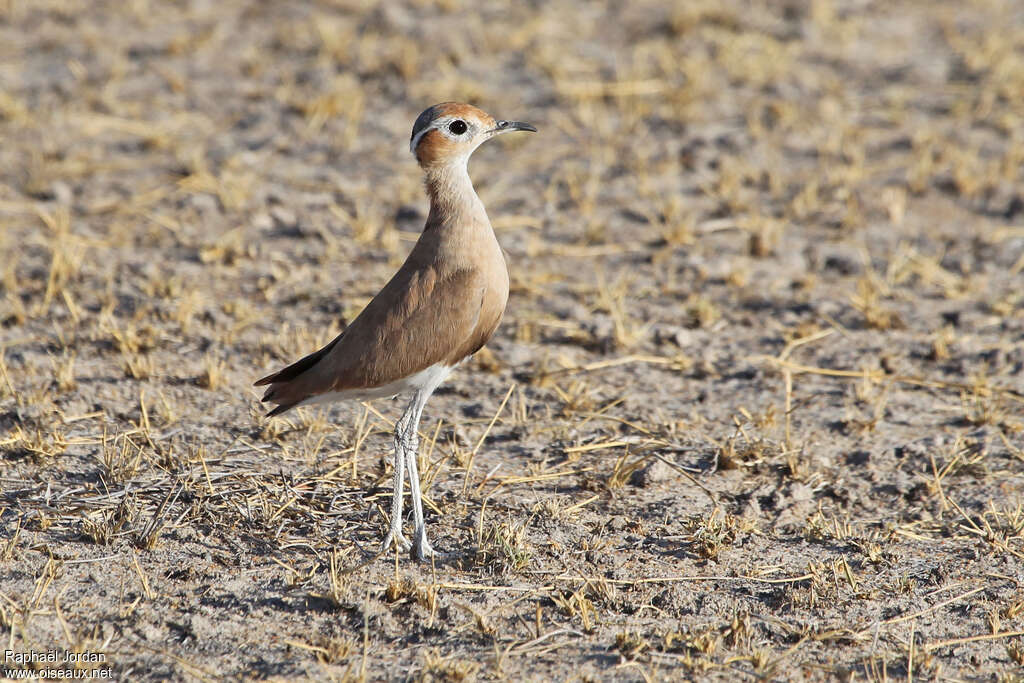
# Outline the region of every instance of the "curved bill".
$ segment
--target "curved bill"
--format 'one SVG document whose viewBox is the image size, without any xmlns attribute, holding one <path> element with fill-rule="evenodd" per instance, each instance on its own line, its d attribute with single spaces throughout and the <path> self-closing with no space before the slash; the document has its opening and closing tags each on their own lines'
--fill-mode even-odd
<svg viewBox="0 0 1024 683">
<path fill-rule="evenodd" d="M 532 125 L 524 122 L 500 120 L 496 122 L 496 127 L 488 132 L 495 134 L 519 130 L 533 132 L 537 132 L 537 129 Z"/>
</svg>

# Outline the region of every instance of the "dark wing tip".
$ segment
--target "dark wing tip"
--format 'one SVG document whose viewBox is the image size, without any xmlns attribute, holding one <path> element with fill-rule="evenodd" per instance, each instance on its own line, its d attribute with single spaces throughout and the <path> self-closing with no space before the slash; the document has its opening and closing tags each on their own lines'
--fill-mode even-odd
<svg viewBox="0 0 1024 683">
<path fill-rule="evenodd" d="M 266 413 L 265 417 L 273 417 L 281 414 L 292 408 L 296 404 L 283 404 L 279 405 Z"/>
<path fill-rule="evenodd" d="M 288 369 L 286 367 L 284 370 L 280 370 L 265 376 L 261 378 L 254 382 L 253 386 L 262 386 L 270 384 L 279 381 L 280 376 Z"/>
</svg>

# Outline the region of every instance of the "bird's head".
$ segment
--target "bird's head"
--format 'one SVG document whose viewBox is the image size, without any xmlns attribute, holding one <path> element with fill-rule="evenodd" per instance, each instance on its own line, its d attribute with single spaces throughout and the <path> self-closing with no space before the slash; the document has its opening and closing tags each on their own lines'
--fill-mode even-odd
<svg viewBox="0 0 1024 683">
<path fill-rule="evenodd" d="M 414 125 L 410 141 L 410 148 L 420 165 L 425 168 L 455 164 L 465 164 L 474 150 L 485 141 L 502 133 L 518 130 L 536 132 L 536 128 L 529 124 L 516 121 L 496 120 L 487 113 L 472 105 L 453 102 L 447 102 L 432 106 L 421 113 Z"/>
</svg>

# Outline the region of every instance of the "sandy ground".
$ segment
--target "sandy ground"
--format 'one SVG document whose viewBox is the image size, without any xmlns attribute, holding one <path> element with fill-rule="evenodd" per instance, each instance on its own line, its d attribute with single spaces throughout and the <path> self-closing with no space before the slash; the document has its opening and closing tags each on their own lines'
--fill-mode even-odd
<svg viewBox="0 0 1024 683">
<path fill-rule="evenodd" d="M 25 667 L 109 671 L 115 680 L 300 679 L 371 680 L 909 680 L 1020 680 L 1024 639 L 1024 4 L 1007 0 L 911 2 L 709 2 L 436 3 L 32 2 L 5 0 L 0 11 L 0 624 L 11 655 L 69 650 L 105 660 Z M 365 562 L 388 523 L 390 429 L 401 403 L 346 404 L 265 420 L 251 381 L 336 335 L 403 260 L 426 216 L 419 172 L 406 147 L 413 118 L 430 103 L 451 99 L 471 101 L 498 116 L 533 122 L 541 132 L 489 143 L 475 155 L 470 170 L 507 253 L 513 286 L 506 318 L 488 349 L 460 369 L 428 404 L 421 434 L 429 529 L 436 546 L 457 556 L 431 565 L 392 555 Z"/>
</svg>

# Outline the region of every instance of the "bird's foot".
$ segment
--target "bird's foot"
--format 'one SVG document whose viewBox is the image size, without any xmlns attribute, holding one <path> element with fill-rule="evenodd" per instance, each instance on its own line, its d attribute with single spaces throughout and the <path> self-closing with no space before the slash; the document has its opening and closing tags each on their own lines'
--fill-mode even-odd
<svg viewBox="0 0 1024 683">
<path fill-rule="evenodd" d="M 428 541 L 425 531 L 416 535 L 416 541 L 413 545 L 413 551 L 416 558 L 420 561 L 424 561 L 430 559 L 444 559 L 452 557 L 453 554 L 435 550 Z"/>
<path fill-rule="evenodd" d="M 420 561 L 425 561 L 429 559 L 440 559 L 445 558 L 447 554 L 435 550 L 427 541 L 421 544 L 416 544 L 414 550 L 416 558 Z"/>
<path fill-rule="evenodd" d="M 400 529 L 391 529 L 385 538 L 381 545 L 381 553 L 386 553 L 393 547 L 397 547 L 400 552 L 407 552 L 412 548 L 412 544 L 402 533 Z"/>
</svg>

